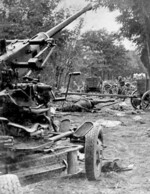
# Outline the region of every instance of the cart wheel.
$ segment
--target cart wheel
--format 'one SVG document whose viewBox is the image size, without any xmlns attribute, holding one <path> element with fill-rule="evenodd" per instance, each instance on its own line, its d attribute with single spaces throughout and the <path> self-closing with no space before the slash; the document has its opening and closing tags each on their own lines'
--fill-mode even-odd
<svg viewBox="0 0 150 194">
<path fill-rule="evenodd" d="M 130 99 L 131 105 L 132 105 L 134 109 L 141 109 L 141 98 L 139 93 L 136 89 L 132 94 L 133 97 Z"/>
<path fill-rule="evenodd" d="M 102 131 L 100 127 L 98 126 L 89 131 L 87 135 L 86 134 L 85 149 L 85 167 L 86 175 L 88 180 L 98 180 L 100 179 L 102 163 L 103 149 L 102 145 L 103 143 Z"/>
<path fill-rule="evenodd" d="M 23 193 L 19 180 L 17 176 L 12 174 L 7 174 L 5 175 L 0 175 L 0 193 L 3 194 L 23 194 Z"/>
<path fill-rule="evenodd" d="M 150 104 L 150 90 L 149 90 L 143 94 L 142 99 L 142 103 L 141 101 L 142 106 L 142 110 L 143 108 L 144 110 L 149 108 Z"/>
</svg>

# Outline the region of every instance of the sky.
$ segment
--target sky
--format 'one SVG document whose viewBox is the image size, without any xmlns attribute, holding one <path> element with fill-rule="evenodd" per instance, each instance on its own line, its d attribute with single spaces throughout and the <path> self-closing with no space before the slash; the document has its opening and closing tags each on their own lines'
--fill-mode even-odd
<svg viewBox="0 0 150 194">
<path fill-rule="evenodd" d="M 86 12 L 86 13 L 81 16 L 82 17 L 84 18 L 84 25 L 82 31 L 83 32 L 87 31 L 88 30 L 92 30 L 105 29 L 109 32 L 117 32 L 121 26 L 122 25 L 117 23 L 115 18 L 119 15 L 119 11 L 110 12 L 108 9 L 104 8 L 101 8 L 96 11 L 91 10 Z M 62 0 L 60 6 L 68 9 L 72 11 L 73 15 L 75 13 L 84 7 L 89 3 L 84 1 L 86 0 Z M 126 39 L 122 42 L 127 50 L 134 50 L 135 48 L 135 47 L 133 43 Z M 77 24 L 78 20 L 77 18 L 76 20 L 69 25 L 68 28 L 72 28 Z"/>
</svg>

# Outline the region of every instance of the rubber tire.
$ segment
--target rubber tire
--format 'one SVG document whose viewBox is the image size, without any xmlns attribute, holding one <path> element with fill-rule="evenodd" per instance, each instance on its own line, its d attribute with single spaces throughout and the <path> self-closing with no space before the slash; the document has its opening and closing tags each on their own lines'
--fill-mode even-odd
<svg viewBox="0 0 150 194">
<path fill-rule="evenodd" d="M 150 101 L 147 102 L 149 103 L 145 105 L 144 100 L 148 94 L 149 97 L 150 97 L 150 90 L 149 90 L 143 94 L 141 102 L 142 101 L 141 103 L 143 111 L 144 110 L 148 109 L 150 105 Z M 149 99 L 150 99 L 150 98 L 149 98 Z"/>
<path fill-rule="evenodd" d="M 0 194 L 23 194 L 23 193 L 19 180 L 17 176 L 12 174 L 8 174 L 4 175 L 0 175 Z"/>
<path fill-rule="evenodd" d="M 102 148 L 103 140 L 102 131 L 100 127 L 98 126 L 96 127 L 95 127 L 91 130 L 88 133 L 85 138 L 85 167 L 86 175 L 87 179 L 92 181 L 93 180 L 99 180 L 100 178 L 102 165 L 103 147 Z M 97 161 L 97 157 L 100 152 L 101 155 Z M 98 161 L 98 165 L 97 163 Z"/>
</svg>

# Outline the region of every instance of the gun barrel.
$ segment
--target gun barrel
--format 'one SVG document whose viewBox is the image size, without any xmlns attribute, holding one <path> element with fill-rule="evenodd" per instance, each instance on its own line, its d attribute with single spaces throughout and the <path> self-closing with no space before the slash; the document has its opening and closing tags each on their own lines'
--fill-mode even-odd
<svg viewBox="0 0 150 194">
<path fill-rule="evenodd" d="M 89 4 L 81 10 L 79 11 L 75 14 L 68 18 L 64 21 L 57 25 L 56 26 L 45 33 L 47 36 L 51 37 L 53 36 L 64 28 L 73 21 L 81 15 L 87 11 L 91 10 L 92 8 L 92 6 L 93 5 Z"/>
<path fill-rule="evenodd" d="M 47 90 L 51 91 L 52 87 L 49 85 L 44 84 L 40 85 L 37 85 L 37 89 L 41 90 L 45 91 L 43 90 Z"/>
</svg>

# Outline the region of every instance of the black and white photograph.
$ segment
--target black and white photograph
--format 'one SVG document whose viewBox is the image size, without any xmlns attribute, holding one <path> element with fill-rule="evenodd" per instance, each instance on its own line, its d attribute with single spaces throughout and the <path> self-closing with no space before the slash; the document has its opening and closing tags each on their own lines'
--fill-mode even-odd
<svg viewBox="0 0 150 194">
<path fill-rule="evenodd" d="M 0 0 L 0 194 L 150 194 L 150 61 L 150 0 Z"/>
</svg>

